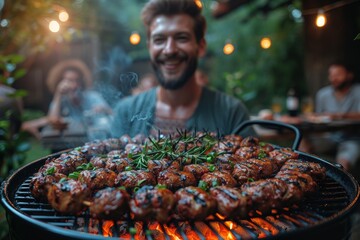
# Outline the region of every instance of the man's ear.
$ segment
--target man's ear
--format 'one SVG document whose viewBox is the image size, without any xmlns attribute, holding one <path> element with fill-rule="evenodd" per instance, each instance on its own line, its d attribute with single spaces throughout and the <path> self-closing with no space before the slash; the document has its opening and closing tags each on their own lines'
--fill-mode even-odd
<svg viewBox="0 0 360 240">
<path fill-rule="evenodd" d="M 199 43 L 199 48 L 198 57 L 202 57 L 205 56 L 207 47 L 207 44 L 205 38 L 202 38 Z"/>
</svg>

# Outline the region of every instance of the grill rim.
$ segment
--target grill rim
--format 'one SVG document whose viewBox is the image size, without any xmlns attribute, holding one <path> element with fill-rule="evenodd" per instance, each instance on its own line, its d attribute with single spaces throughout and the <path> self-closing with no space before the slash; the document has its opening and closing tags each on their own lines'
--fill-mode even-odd
<svg viewBox="0 0 360 240">
<path fill-rule="evenodd" d="M 63 151 L 46 156 L 32 162 L 20 168 L 3 181 L 1 185 L 1 204 L 5 207 L 8 223 L 11 229 L 9 218 L 15 217 L 25 223 L 29 223 L 34 227 L 39 228 L 47 233 L 51 235 L 57 235 L 74 239 L 87 239 L 91 240 L 96 239 L 118 239 L 120 238 L 106 237 L 64 228 L 52 225 L 33 218 L 19 211 L 15 205 L 15 194 L 20 185 L 30 176 L 36 172 L 44 163 L 49 158 L 57 157 L 63 153 L 69 152 L 69 150 L 65 150 Z M 275 239 L 292 237 L 301 234 L 315 232 L 328 227 L 332 225 L 337 224 L 345 219 L 359 203 L 360 192 L 359 191 L 359 185 L 355 178 L 349 173 L 345 171 L 339 166 L 331 163 L 316 156 L 298 151 L 294 151 L 299 153 L 299 158 L 307 161 L 311 161 L 319 163 L 325 167 L 328 175 L 343 187 L 346 191 L 349 197 L 349 202 L 345 208 L 338 212 L 326 217 L 312 225 L 304 228 L 300 228 L 292 229 L 288 232 L 282 232 L 274 236 L 267 237 L 264 239 Z"/>
</svg>

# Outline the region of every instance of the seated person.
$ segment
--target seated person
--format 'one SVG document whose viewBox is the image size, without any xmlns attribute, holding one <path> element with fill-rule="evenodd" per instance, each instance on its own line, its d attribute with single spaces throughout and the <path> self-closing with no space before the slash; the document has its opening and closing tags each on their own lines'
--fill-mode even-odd
<svg viewBox="0 0 360 240">
<path fill-rule="evenodd" d="M 90 73 L 85 64 L 77 60 L 69 60 L 55 67 L 51 73 L 47 82 L 50 90 L 55 91 L 52 102 L 50 104 L 47 116 L 39 119 L 30 121 L 23 124 L 23 129 L 33 133 L 37 137 L 39 136 L 34 129 L 38 129 L 50 123 L 55 128 L 60 128 L 66 125 L 66 122 L 74 122 L 83 125 L 87 123 L 87 117 L 95 117 L 99 114 L 111 114 L 111 109 L 107 103 L 98 92 L 88 89 L 91 84 L 91 78 Z"/>
<path fill-rule="evenodd" d="M 350 68 L 345 63 L 332 63 L 329 68 L 328 74 L 330 85 L 319 90 L 316 96 L 316 115 L 313 117 L 323 117 L 325 116 L 331 119 L 360 119 L 360 84 L 354 82 L 354 75 Z M 330 133 L 322 139 L 325 141 L 322 145 L 330 149 L 336 149 L 337 151 L 335 160 L 348 170 L 356 163 L 360 156 L 360 141 L 359 132 L 355 128 L 351 133 L 347 132 L 338 132 Z M 314 139 L 314 145 L 316 140 Z"/>
<path fill-rule="evenodd" d="M 248 111 L 240 101 L 224 94 L 199 85 L 195 76 L 198 59 L 204 55 L 206 51 L 205 31 L 206 23 L 200 9 L 193 0 L 175 1 L 151 0 L 145 6 L 142 12 L 142 19 L 147 29 L 148 45 L 152 66 L 160 86 L 135 96 L 129 97 L 121 100 L 114 111 L 114 121 L 112 127 L 114 138 L 127 134 L 133 137 L 138 134 L 151 135 L 156 135 L 160 132 L 164 135 L 174 134 L 179 130 L 186 130 L 208 131 L 223 134 L 241 134 L 237 129 L 242 122 L 249 119 Z M 248 131 L 242 135 L 250 135 L 254 131 Z"/>
</svg>

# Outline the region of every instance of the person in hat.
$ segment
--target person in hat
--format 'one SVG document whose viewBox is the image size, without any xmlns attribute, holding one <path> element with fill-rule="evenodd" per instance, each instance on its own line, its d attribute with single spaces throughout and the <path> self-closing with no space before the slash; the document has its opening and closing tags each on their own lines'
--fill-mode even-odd
<svg viewBox="0 0 360 240">
<path fill-rule="evenodd" d="M 239 132 L 239 125 L 244 121 L 249 119 L 248 111 L 241 101 L 223 93 L 198 85 L 195 74 L 199 58 L 205 55 L 206 51 L 205 31 L 206 27 L 205 17 L 201 13 L 201 8 L 192 0 L 150 0 L 143 9 L 141 17 L 147 31 L 147 44 L 152 66 L 159 82 L 159 86 L 137 95 L 122 99 L 115 108 L 112 128 L 113 137 L 119 137 L 127 133 L 132 137 L 138 134 L 154 135 L 160 132 L 164 135 L 170 135 L 180 130 L 191 130 L 216 132 L 220 134 L 234 134 L 249 135 L 254 133 L 253 131 Z"/>
<path fill-rule="evenodd" d="M 84 125 L 88 122 L 86 118 L 90 116 L 95 117 L 98 115 L 111 115 L 112 111 L 109 105 L 99 93 L 90 89 L 92 81 L 90 72 L 87 66 L 82 61 L 74 59 L 62 62 L 55 66 L 50 72 L 47 81 L 49 90 L 54 92 L 53 98 L 49 106 L 49 110 L 47 116 L 37 119 L 29 121 L 24 123 L 22 128 L 27 131 L 40 138 L 38 130 L 48 124 L 50 124 L 55 128 L 65 127 L 70 122 L 75 122 Z"/>
</svg>

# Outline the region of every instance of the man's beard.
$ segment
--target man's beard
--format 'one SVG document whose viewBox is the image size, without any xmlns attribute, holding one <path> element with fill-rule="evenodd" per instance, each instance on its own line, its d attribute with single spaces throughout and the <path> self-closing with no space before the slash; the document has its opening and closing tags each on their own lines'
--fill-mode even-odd
<svg viewBox="0 0 360 240">
<path fill-rule="evenodd" d="M 188 81 L 194 74 L 197 68 L 198 61 L 197 58 L 192 58 L 188 63 L 188 64 L 185 70 L 179 78 L 168 81 L 164 76 L 157 64 L 152 61 L 152 66 L 157 77 L 159 84 L 164 88 L 168 90 L 175 90 L 179 89 L 185 85 Z"/>
<path fill-rule="evenodd" d="M 349 87 L 352 83 L 352 82 L 351 80 L 347 80 L 343 82 L 339 84 L 339 85 L 335 87 L 335 91 L 336 90 L 340 91 L 345 89 Z"/>
</svg>

